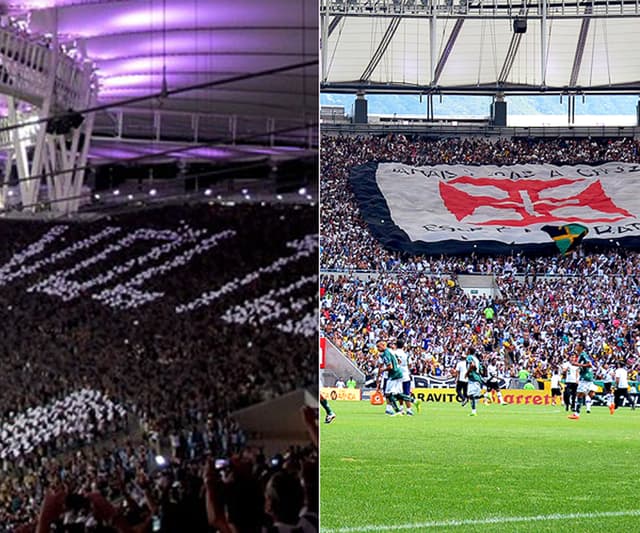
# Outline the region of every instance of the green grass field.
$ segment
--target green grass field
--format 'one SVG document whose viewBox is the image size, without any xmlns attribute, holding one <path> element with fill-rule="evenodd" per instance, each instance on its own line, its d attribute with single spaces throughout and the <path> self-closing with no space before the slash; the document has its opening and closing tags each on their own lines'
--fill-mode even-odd
<svg viewBox="0 0 640 533">
<path fill-rule="evenodd" d="M 337 419 L 321 428 L 321 530 L 326 533 L 370 531 L 560 532 L 640 531 L 640 410 L 619 409 L 612 417 L 607 408 L 597 407 L 577 421 L 567 419 L 564 408 L 548 406 L 479 405 L 477 417 L 469 417 L 470 409 L 457 404 L 423 403 L 422 413 L 414 417 L 384 416 L 384 407 L 363 402 L 332 402 Z"/>
</svg>

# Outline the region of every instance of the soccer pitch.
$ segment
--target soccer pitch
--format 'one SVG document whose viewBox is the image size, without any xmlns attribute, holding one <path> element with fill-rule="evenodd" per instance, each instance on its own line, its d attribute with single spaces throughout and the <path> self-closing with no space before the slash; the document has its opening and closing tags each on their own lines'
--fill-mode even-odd
<svg viewBox="0 0 640 533">
<path fill-rule="evenodd" d="M 488 532 L 600 532 L 607 530 L 640 531 L 640 410 L 618 409 L 612 417 L 606 407 L 595 407 L 589 415 L 583 410 L 579 421 L 570 420 L 562 407 L 523 405 L 478 405 L 478 417 L 469 417 L 470 409 L 456 404 L 424 403 L 420 415 L 387 417 L 383 407 L 363 402 L 332 402 L 337 419 L 321 428 L 321 531 L 328 533 L 403 531 Z"/>
</svg>

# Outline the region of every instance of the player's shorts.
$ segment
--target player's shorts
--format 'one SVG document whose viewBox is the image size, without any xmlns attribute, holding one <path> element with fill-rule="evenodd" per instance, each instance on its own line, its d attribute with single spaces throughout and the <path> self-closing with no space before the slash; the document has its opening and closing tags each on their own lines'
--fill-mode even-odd
<svg viewBox="0 0 640 533">
<path fill-rule="evenodd" d="M 565 389 L 567 393 L 573 393 L 577 392 L 577 383 L 570 382 L 566 382 L 566 386 Z"/>
<path fill-rule="evenodd" d="M 552 388 L 551 391 L 552 397 L 562 396 L 561 395 L 561 389 L 559 388 Z"/>
<path fill-rule="evenodd" d="M 481 394 L 481 385 L 483 385 L 479 382 L 473 381 L 469 381 L 468 384 L 467 392 L 467 396 L 471 398 L 480 398 Z"/>
<path fill-rule="evenodd" d="M 411 386 L 412 382 L 411 380 L 407 380 L 402 382 L 402 391 L 404 395 L 410 395 L 411 393 Z"/>
<path fill-rule="evenodd" d="M 604 382 L 603 385 L 603 393 L 606 394 L 610 394 L 612 391 L 612 383 L 610 382 Z"/>
<path fill-rule="evenodd" d="M 494 391 L 499 392 L 500 388 L 499 381 L 495 380 L 491 380 L 486 382 L 486 388 L 487 392 Z"/>
<path fill-rule="evenodd" d="M 594 384 L 590 381 L 584 381 L 580 380 L 578 384 L 577 390 L 578 394 L 585 394 L 589 393 L 592 389 L 591 388 Z"/>
<path fill-rule="evenodd" d="M 387 379 L 385 389 L 385 395 L 394 394 L 398 394 L 402 393 L 402 378 L 398 379 Z"/>
</svg>

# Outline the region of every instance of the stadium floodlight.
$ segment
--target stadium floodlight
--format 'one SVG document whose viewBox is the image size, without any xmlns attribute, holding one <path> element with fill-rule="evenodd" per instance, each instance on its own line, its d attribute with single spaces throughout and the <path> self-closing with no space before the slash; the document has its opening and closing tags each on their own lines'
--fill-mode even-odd
<svg viewBox="0 0 640 533">
<path fill-rule="evenodd" d="M 95 195 L 94 193 L 94 199 L 96 200 L 100 200 L 101 197 L 100 194 L 96 193 Z"/>
<path fill-rule="evenodd" d="M 212 193 L 211 188 L 210 190 L 209 188 L 205 190 L 204 193 L 205 196 L 210 196 Z"/>
<path fill-rule="evenodd" d="M 149 195 L 152 196 L 156 196 L 157 192 L 158 191 L 154 188 L 149 191 Z"/>
<path fill-rule="evenodd" d="M 251 200 L 251 196 L 249 194 L 245 194 L 244 198 L 247 200 Z"/>
<path fill-rule="evenodd" d="M 160 455 L 156 455 L 155 457 L 155 461 L 157 466 L 160 467 L 166 466 L 167 462 L 166 458 L 164 456 Z"/>
<path fill-rule="evenodd" d="M 221 195 L 217 195 L 216 198 L 218 200 L 222 200 L 222 196 Z"/>
<path fill-rule="evenodd" d="M 283 196 L 281 194 L 277 194 L 276 197 L 276 199 L 281 201 L 282 199 L 283 201 Z"/>
<path fill-rule="evenodd" d="M 306 199 L 308 200 L 312 200 L 312 196 L 310 195 L 306 195 Z"/>
<path fill-rule="evenodd" d="M 130 193 L 127 197 L 128 200 L 133 200 L 133 195 L 131 194 Z"/>
<path fill-rule="evenodd" d="M 307 189 L 304 187 L 303 187 L 299 189 L 298 192 L 299 195 L 303 196 L 307 194 Z"/>
<path fill-rule="evenodd" d="M 9 195 L 7 196 L 12 196 L 14 195 L 14 191 L 13 190 L 9 190 L 7 194 Z"/>
<path fill-rule="evenodd" d="M 243 195 L 247 195 L 248 191 L 248 189 L 244 188 L 241 191 L 241 192 Z"/>
<path fill-rule="evenodd" d="M 120 193 L 119 189 L 117 189 L 113 191 L 113 195 L 116 196 L 118 196 Z"/>
</svg>

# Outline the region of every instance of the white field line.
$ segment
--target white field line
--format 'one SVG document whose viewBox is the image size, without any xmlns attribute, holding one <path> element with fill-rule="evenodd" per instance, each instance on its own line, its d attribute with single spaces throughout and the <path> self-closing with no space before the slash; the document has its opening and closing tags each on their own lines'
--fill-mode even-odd
<svg viewBox="0 0 640 533">
<path fill-rule="evenodd" d="M 367 532 L 394 531 L 400 530 L 419 529 L 495 524 L 502 524 L 522 522 L 541 522 L 561 520 L 582 519 L 593 519 L 628 516 L 640 516 L 640 509 L 636 510 L 605 512 L 583 513 L 558 514 L 512 517 L 497 517 L 481 519 L 450 520 L 446 521 L 435 521 L 418 523 L 386 525 L 369 525 L 358 527 L 328 528 L 321 528 L 322 533 L 344 533 Z"/>
</svg>

